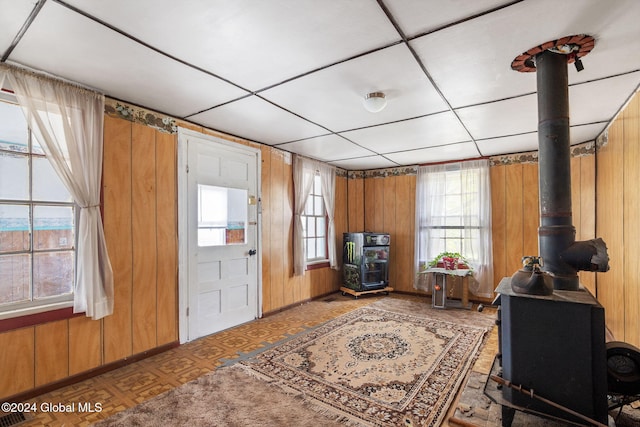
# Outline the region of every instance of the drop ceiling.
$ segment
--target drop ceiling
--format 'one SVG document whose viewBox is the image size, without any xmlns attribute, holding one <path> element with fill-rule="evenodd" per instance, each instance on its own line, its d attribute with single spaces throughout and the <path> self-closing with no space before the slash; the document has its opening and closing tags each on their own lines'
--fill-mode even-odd
<svg viewBox="0 0 640 427">
<path fill-rule="evenodd" d="M 531 151 L 537 148 L 536 74 L 511 71 L 512 59 L 539 44 L 573 34 L 589 34 L 597 40 L 593 51 L 583 58 L 584 70 L 580 72 L 569 65 L 571 144 L 596 140 L 640 85 L 640 0 L 535 0 L 513 1 L 479 0 L 132 0 L 0 0 L 0 53 L 3 61 L 40 70 L 98 90 L 111 97 L 246 139 L 318 159 L 348 170 L 385 168 Z M 361 102 L 368 92 L 385 92 L 388 104 L 380 113 L 369 113 Z"/>
</svg>

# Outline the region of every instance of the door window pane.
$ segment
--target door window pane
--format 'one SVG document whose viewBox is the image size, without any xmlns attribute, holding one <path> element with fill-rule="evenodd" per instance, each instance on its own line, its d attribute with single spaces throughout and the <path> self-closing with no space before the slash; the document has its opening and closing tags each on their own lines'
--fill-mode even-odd
<svg viewBox="0 0 640 427">
<path fill-rule="evenodd" d="M 244 189 L 231 188 L 198 184 L 198 246 L 216 246 L 246 243 L 246 229 L 248 214 L 248 191 Z"/>
</svg>

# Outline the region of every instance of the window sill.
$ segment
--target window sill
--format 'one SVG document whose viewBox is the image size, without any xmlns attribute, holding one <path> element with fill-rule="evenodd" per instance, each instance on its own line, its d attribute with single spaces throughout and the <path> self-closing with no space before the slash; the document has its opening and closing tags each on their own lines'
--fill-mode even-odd
<svg viewBox="0 0 640 427">
<path fill-rule="evenodd" d="M 23 310 L 26 314 L 18 314 L 21 312 L 8 312 L 0 314 L 0 333 L 8 331 L 50 322 L 60 320 L 66 319 L 82 315 L 82 313 L 73 313 L 72 302 L 66 302 L 49 306 L 39 307 L 40 310 Z M 10 317 L 12 315 L 15 317 Z"/>
<path fill-rule="evenodd" d="M 328 260 L 323 260 L 321 261 L 317 261 L 308 263 L 306 269 L 307 270 L 311 270 L 330 267 L 330 264 Z"/>
</svg>

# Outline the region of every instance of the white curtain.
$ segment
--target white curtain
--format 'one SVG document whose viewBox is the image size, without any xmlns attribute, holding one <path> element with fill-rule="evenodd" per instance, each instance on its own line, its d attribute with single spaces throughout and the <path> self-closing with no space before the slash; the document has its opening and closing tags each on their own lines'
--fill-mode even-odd
<svg viewBox="0 0 640 427">
<path fill-rule="evenodd" d="M 335 238 L 334 210 L 335 204 L 335 167 L 294 154 L 293 177 L 294 189 L 294 274 L 304 276 L 306 268 L 306 256 L 304 248 L 304 235 L 302 219 L 306 203 L 312 188 L 315 174 L 320 173 L 323 199 L 328 219 L 327 239 L 329 263 L 331 268 L 337 269 Z"/>
<path fill-rule="evenodd" d="M 103 142 L 104 96 L 81 88 L 23 70 L 3 66 L 7 78 L 25 115 L 28 124 L 55 170 L 80 208 L 77 232 L 77 263 L 74 296 L 74 313 L 83 312 L 95 320 L 113 313 L 113 274 L 107 251 L 100 210 L 100 197 L 102 170 Z"/>
<path fill-rule="evenodd" d="M 334 269 L 338 269 L 336 257 L 336 242 L 334 217 L 335 203 L 335 167 L 320 162 L 316 162 L 317 169 L 320 175 L 323 199 L 328 219 L 327 238 L 328 257 L 329 259 L 330 268 Z"/>
<path fill-rule="evenodd" d="M 444 233 L 459 233 L 461 245 L 458 251 L 469 261 L 474 271 L 474 276 L 470 283 L 470 289 L 475 295 L 490 298 L 494 295 L 491 221 L 491 196 L 489 160 L 478 160 L 419 167 L 416 188 L 416 228 L 417 232 L 415 252 L 415 268 L 417 272 L 425 269 L 428 262 L 444 251 L 451 251 L 450 247 L 444 247 Z M 418 288 L 419 276 L 417 273 L 414 287 Z"/>
</svg>

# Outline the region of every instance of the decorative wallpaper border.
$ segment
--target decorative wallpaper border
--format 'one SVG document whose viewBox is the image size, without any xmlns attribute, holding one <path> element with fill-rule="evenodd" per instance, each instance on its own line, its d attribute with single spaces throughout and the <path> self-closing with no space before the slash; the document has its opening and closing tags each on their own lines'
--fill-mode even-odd
<svg viewBox="0 0 640 427">
<path fill-rule="evenodd" d="M 538 151 L 531 151 L 531 152 L 511 154 L 509 155 L 494 156 L 490 157 L 490 166 L 496 166 L 526 163 L 538 163 Z M 596 153 L 596 147 L 600 147 L 606 144 L 606 136 L 597 138 L 600 141 L 591 141 L 571 146 L 570 149 L 571 157 L 578 157 L 592 155 Z"/>
<path fill-rule="evenodd" d="M 176 134 L 180 121 L 172 117 L 109 98 L 105 98 L 105 113 L 110 116 L 145 125 L 169 134 Z M 336 167 L 337 176 L 350 179 L 373 178 L 382 178 L 394 176 L 417 175 L 418 165 L 393 168 L 359 171 L 349 171 Z M 500 166 L 524 163 L 538 163 L 538 151 L 496 156 L 490 156 L 490 166 Z M 608 138 L 608 130 L 604 131 L 596 140 L 571 146 L 571 157 L 592 155 L 607 144 Z M 271 147 L 290 156 L 290 153 Z"/>
<path fill-rule="evenodd" d="M 177 133 L 178 127 L 176 119 L 162 114 L 115 100 L 109 98 L 105 98 L 105 113 L 109 116 L 122 119 L 151 127 L 165 133 L 173 134 Z"/>
</svg>

